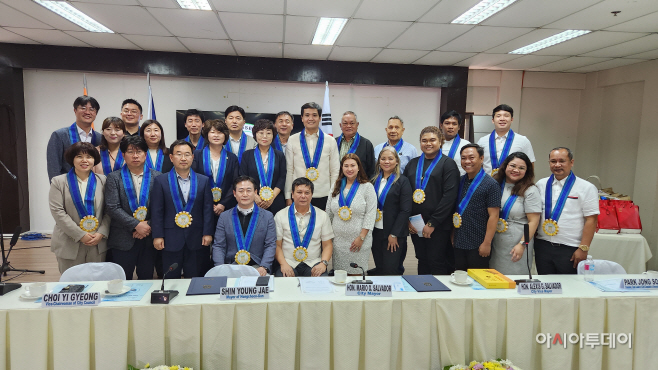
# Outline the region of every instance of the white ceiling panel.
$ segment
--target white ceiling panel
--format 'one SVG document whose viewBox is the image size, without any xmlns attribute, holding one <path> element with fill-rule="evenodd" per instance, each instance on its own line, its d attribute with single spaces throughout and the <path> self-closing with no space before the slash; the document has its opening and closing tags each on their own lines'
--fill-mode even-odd
<svg viewBox="0 0 658 370">
<path fill-rule="evenodd" d="M 84 29 L 80 27 L 42 6 L 30 0 L 2 0 L 2 2 L 17 10 L 22 12 L 56 29 L 62 30 L 85 31 Z"/>
<path fill-rule="evenodd" d="M 369 48 L 347 47 L 343 47 L 335 46 L 329 57 L 329 60 L 344 61 L 367 62 L 369 61 L 383 49 L 379 48 Z"/>
<path fill-rule="evenodd" d="M 507 53 L 522 47 L 562 32 L 562 30 L 548 29 L 538 29 L 530 32 L 512 40 L 487 50 L 485 51 L 488 53 Z"/>
<path fill-rule="evenodd" d="M 308 45 L 288 44 L 284 44 L 284 58 L 301 59 L 326 60 L 328 56 L 332 49 L 332 46 L 326 45 Z"/>
<path fill-rule="evenodd" d="M 406 0 L 402 1 L 398 0 L 364 0 L 354 16 L 354 18 L 381 20 L 404 21 L 415 21 L 429 10 L 433 6 L 439 1 L 437 0 Z"/>
<path fill-rule="evenodd" d="M 89 45 L 59 30 L 47 30 L 23 28 L 14 28 L 6 27 L 6 29 L 35 41 L 45 44 L 54 45 L 84 47 L 88 47 Z"/>
<path fill-rule="evenodd" d="M 605 29 L 611 31 L 634 32 L 658 32 L 658 11 L 653 13 L 649 14 L 612 27 Z"/>
<path fill-rule="evenodd" d="M 138 0 L 138 1 L 142 6 L 156 8 L 162 8 L 181 9 L 181 8 L 176 1 L 177 0 Z"/>
<path fill-rule="evenodd" d="M 316 16 L 325 17 L 337 17 L 348 18 L 353 15 L 360 1 L 348 0 L 333 0 L 329 1 L 321 0 L 287 0 L 287 14 L 294 15 Z"/>
<path fill-rule="evenodd" d="M 596 31 L 570 40 L 535 52 L 536 55 L 580 55 L 592 51 L 631 40 L 639 38 L 646 35 L 641 33 L 629 33 L 600 31 Z"/>
<path fill-rule="evenodd" d="M 437 51 L 433 51 L 428 54 L 420 59 L 414 62 L 413 64 L 429 65 L 434 65 L 445 66 L 452 65 L 461 61 L 469 58 L 475 55 L 476 53 L 447 52 Z"/>
<path fill-rule="evenodd" d="M 140 35 L 122 35 L 138 46 L 146 50 L 157 51 L 182 52 L 188 52 L 188 50 L 179 42 L 177 38 L 173 37 L 150 36 Z"/>
<path fill-rule="evenodd" d="M 429 52 L 421 50 L 412 50 L 390 49 L 385 49 L 370 61 L 372 62 L 381 63 L 409 64 L 415 61 L 424 56 Z"/>
<path fill-rule="evenodd" d="M 179 41 L 185 45 L 192 53 L 206 54 L 229 55 L 236 55 L 235 51 L 231 45 L 229 40 L 216 40 L 206 39 L 184 38 L 178 37 Z"/>
<path fill-rule="evenodd" d="M 553 72 L 569 70 L 585 66 L 610 60 L 610 58 L 583 57 L 582 57 L 571 57 L 564 59 L 534 68 L 531 70 L 548 71 L 553 71 Z"/>
<path fill-rule="evenodd" d="M 584 9 L 601 1 L 601 0 L 532 0 L 522 0 L 514 3 L 508 7 L 481 23 L 482 25 L 493 26 L 535 27 L 540 27 L 558 20 L 573 13 Z"/>
<path fill-rule="evenodd" d="M 178 9 L 150 8 L 148 11 L 164 26 L 175 36 L 184 37 L 214 39 L 226 39 L 228 38 L 222 27 L 215 13 L 211 11 L 205 11 Z"/>
<path fill-rule="evenodd" d="M 100 48 L 125 49 L 141 49 L 122 36 L 118 34 L 102 33 L 92 32 L 64 31 L 68 34 L 92 46 Z"/>
<path fill-rule="evenodd" d="M 311 44 L 319 18 L 315 17 L 286 16 L 285 21 L 285 43 L 302 44 Z"/>
<path fill-rule="evenodd" d="M 348 22 L 337 41 L 335 45 L 344 46 L 377 47 L 385 47 L 401 34 L 412 23 L 408 22 L 399 22 L 387 21 L 365 20 L 353 19 Z"/>
<path fill-rule="evenodd" d="M 531 31 L 531 28 L 488 27 L 484 26 L 478 26 L 453 40 L 447 44 L 440 47 L 439 50 L 444 51 L 471 52 L 480 52 L 504 43 L 516 38 Z"/>
<path fill-rule="evenodd" d="M 547 28 L 570 29 L 577 29 L 598 30 L 613 26 L 653 12 L 658 11 L 658 1 L 652 0 L 605 0 L 590 7 L 575 13 L 546 26 Z M 611 14 L 612 11 L 622 11 L 616 17 Z"/>
<path fill-rule="evenodd" d="M 399 37 L 388 46 L 391 48 L 402 49 L 433 50 L 439 47 L 472 29 L 474 27 L 470 25 L 444 24 L 425 23 L 415 23 Z"/>
<path fill-rule="evenodd" d="M 9 27 L 34 28 L 47 29 L 51 29 L 53 28 L 39 21 L 34 18 L 27 15 L 4 4 L 0 4 L 0 26 Z"/>
<path fill-rule="evenodd" d="M 582 55 L 584 56 L 603 57 L 623 57 L 648 51 L 658 48 L 658 34 L 654 34 L 612 46 L 593 51 Z"/>
<path fill-rule="evenodd" d="M 283 42 L 283 15 L 277 15 L 252 14 L 238 13 L 226 13 L 220 12 L 219 15 L 228 33 L 229 37 L 233 40 L 265 42 Z"/>
<path fill-rule="evenodd" d="M 418 21 L 422 22 L 443 23 L 449 23 L 456 18 L 479 2 L 481 0 L 442 0 L 424 16 Z"/>
<path fill-rule="evenodd" d="M 475 68 L 484 68 L 496 66 L 503 63 L 514 59 L 518 59 L 520 55 L 504 54 L 490 54 L 480 53 L 468 59 L 455 64 L 457 66 L 461 66 Z"/>
<path fill-rule="evenodd" d="M 608 61 L 574 69 L 566 71 L 569 72 L 574 72 L 585 73 L 604 70 L 614 68 L 646 61 L 642 59 L 631 59 L 617 58 Z"/>
<path fill-rule="evenodd" d="M 138 0 L 71 0 L 71 3 L 75 5 L 77 3 L 98 3 L 102 4 L 121 5 L 141 5 L 136 1 Z"/>
<path fill-rule="evenodd" d="M 282 58 L 282 43 L 268 43 L 254 42 L 234 41 L 233 44 L 239 56 L 254 56 L 263 57 Z"/>
<path fill-rule="evenodd" d="M 630 58 L 649 59 L 658 59 L 658 49 L 655 50 L 643 53 L 641 53 L 629 56 Z"/>
<path fill-rule="evenodd" d="M 530 55 L 526 55 L 519 58 L 500 64 L 496 66 L 497 68 L 519 70 L 527 70 L 565 58 L 564 56 L 546 56 Z"/>
<path fill-rule="evenodd" d="M 238 0 L 240 1 L 232 0 L 210 0 L 216 11 L 225 12 L 250 13 L 284 15 L 284 0 Z"/>
<path fill-rule="evenodd" d="M 170 36 L 171 34 L 147 11 L 143 8 L 139 7 L 132 7 L 113 5 L 108 5 L 89 3 L 75 3 L 76 7 L 115 32 L 134 35 Z"/>
<path fill-rule="evenodd" d="M 4 29 L 0 27 L 0 42 L 12 43 L 29 44 L 38 44 L 38 42 L 34 41 L 22 36 Z"/>
</svg>

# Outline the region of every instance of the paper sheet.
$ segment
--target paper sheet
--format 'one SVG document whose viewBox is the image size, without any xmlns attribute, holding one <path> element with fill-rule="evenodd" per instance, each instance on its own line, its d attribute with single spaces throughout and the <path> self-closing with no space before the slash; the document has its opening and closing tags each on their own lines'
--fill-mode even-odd
<svg viewBox="0 0 658 370">
<path fill-rule="evenodd" d="M 409 220 L 412 226 L 416 229 L 418 236 L 423 237 L 422 234 L 422 229 L 423 229 L 425 225 L 425 221 L 423 220 L 422 215 L 418 214 L 410 217 Z"/>
<path fill-rule="evenodd" d="M 605 280 L 600 280 L 588 282 L 593 286 L 604 292 L 635 292 L 639 291 L 648 292 L 648 289 L 634 289 L 636 288 L 628 289 L 620 288 L 621 284 L 621 279 L 609 279 Z"/>
<path fill-rule="evenodd" d="M 326 294 L 335 292 L 335 288 L 329 281 L 329 280 L 323 277 L 299 277 L 300 284 L 300 288 L 302 293 L 309 294 L 313 294 L 322 293 Z"/>
<path fill-rule="evenodd" d="M 365 278 L 372 280 L 374 284 L 391 285 L 393 291 L 397 291 L 404 292 L 402 291 L 411 292 L 415 292 L 415 290 L 407 281 L 403 279 L 399 276 L 368 276 Z"/>
</svg>

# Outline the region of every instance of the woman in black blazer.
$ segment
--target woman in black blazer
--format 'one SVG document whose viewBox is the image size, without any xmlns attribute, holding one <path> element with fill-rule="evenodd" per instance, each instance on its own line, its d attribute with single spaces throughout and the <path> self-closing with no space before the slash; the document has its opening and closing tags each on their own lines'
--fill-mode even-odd
<svg viewBox="0 0 658 370">
<path fill-rule="evenodd" d="M 375 171 L 377 176 L 372 180 L 378 197 L 378 212 L 373 233 L 372 254 L 376 266 L 374 274 L 379 275 L 400 275 L 402 271 L 399 270 L 401 255 L 407 251 L 408 221 L 410 216 L 412 204 L 412 190 L 408 179 L 400 174 L 400 159 L 394 147 L 388 146 L 382 149 L 377 160 Z"/>
<path fill-rule="evenodd" d="M 257 143 L 257 148 L 245 151 L 243 155 L 243 159 L 240 165 L 240 175 L 244 175 L 249 176 L 255 179 L 259 192 L 255 197 L 255 201 L 258 206 L 269 211 L 274 214 L 286 207 L 283 189 L 284 190 L 286 178 L 286 161 L 284 153 L 273 148 L 271 144 L 276 134 L 276 130 L 272 121 L 265 119 L 259 119 L 255 123 L 252 129 L 252 134 Z M 258 164 L 262 164 L 264 178 L 259 177 Z M 270 184 L 264 183 L 271 178 Z M 268 167 L 272 172 L 271 176 L 268 169 Z M 266 200 L 270 195 L 272 199 Z"/>
</svg>

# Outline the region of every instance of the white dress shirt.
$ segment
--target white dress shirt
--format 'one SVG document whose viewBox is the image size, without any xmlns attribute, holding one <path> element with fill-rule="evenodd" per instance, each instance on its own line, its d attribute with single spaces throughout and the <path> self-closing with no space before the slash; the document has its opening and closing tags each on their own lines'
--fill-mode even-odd
<svg viewBox="0 0 658 370">
<path fill-rule="evenodd" d="M 460 138 L 459 145 L 453 157 L 453 159 L 456 163 L 460 172 L 460 177 L 466 174 L 461 165 L 461 154 L 460 152 L 462 147 L 470 143 L 470 141 Z M 455 138 L 451 139 L 453 140 L 445 141 L 442 147 L 442 155 L 448 156 L 453 144 Z"/>
<path fill-rule="evenodd" d="M 528 138 L 514 131 L 514 138 L 509 153 L 520 152 L 518 151 L 525 153 L 529 158 L 531 162 L 535 162 L 534 152 L 531 144 Z M 489 143 L 490 133 L 478 140 L 478 145 L 484 148 L 484 162 L 483 166 L 487 174 L 491 175 L 492 167 L 489 149 Z M 509 134 L 509 132 L 500 137 L 496 132 L 496 154 L 501 163 L 506 159 L 500 157 Z"/>
<path fill-rule="evenodd" d="M 319 163 L 317 169 L 319 173 L 318 179 L 314 181 L 314 188 L 313 197 L 318 198 L 327 197 L 339 174 L 340 166 L 339 153 L 335 139 L 318 129 L 317 133 L 305 135 L 311 161 L 313 158 L 318 140 L 320 134 L 324 135 L 324 142 Z M 287 167 L 285 191 L 285 198 L 290 200 L 291 196 L 292 182 L 299 177 L 305 177 L 307 168 L 303 156 L 301 148 L 300 137 L 301 133 L 297 133 L 289 138 L 286 149 L 286 163 Z"/>
<path fill-rule="evenodd" d="M 236 155 L 237 156 L 238 156 L 240 145 L 241 139 L 235 139 L 231 136 L 229 134 L 230 151 Z M 246 139 L 247 141 L 245 147 L 245 151 L 254 148 L 256 144 L 254 138 L 247 134 L 245 134 Z"/>
<path fill-rule="evenodd" d="M 181 192 L 184 198 L 185 202 L 187 202 L 189 198 L 189 194 L 191 185 L 191 181 L 190 174 L 188 174 L 187 178 L 183 178 L 176 172 L 178 183 L 180 187 Z"/>
<path fill-rule="evenodd" d="M 130 172 L 132 179 L 133 184 L 138 200 L 140 195 L 143 178 L 143 172 L 140 174 L 135 174 L 131 172 Z"/>
<path fill-rule="evenodd" d="M 315 227 L 307 250 L 308 256 L 304 263 L 311 267 L 321 261 L 321 246 L 323 241 L 334 239 L 334 233 L 328 215 L 323 211 L 315 206 L 316 218 Z M 294 249 L 300 246 L 295 246 L 292 237 L 288 215 L 290 207 L 286 207 L 277 213 L 274 218 L 276 226 L 277 236 L 277 240 L 282 242 L 282 249 L 287 262 L 291 267 L 295 268 L 300 262 L 294 258 Z M 311 212 L 310 209 L 305 213 L 295 212 L 295 216 L 300 234 L 300 240 L 303 240 L 306 234 L 310 219 Z"/>
<path fill-rule="evenodd" d="M 536 185 L 539 189 L 542 202 L 542 210 L 541 217 L 538 229 L 538 238 L 553 243 L 566 245 L 576 247 L 580 245 L 585 221 L 585 217 L 599 214 L 598 190 L 593 184 L 576 176 L 576 180 L 570 192 L 558 222 L 558 234 L 555 236 L 549 236 L 544 233 L 542 226 L 545 219 L 545 195 L 548 178 L 544 178 L 539 180 Z M 553 210 L 567 177 L 559 181 L 554 180 L 552 186 L 552 203 L 551 210 Z"/>
<path fill-rule="evenodd" d="M 76 128 L 77 128 L 80 140 L 80 142 L 85 142 L 92 143 L 93 133 L 93 129 L 90 128 L 89 133 L 90 134 L 88 134 L 76 124 Z"/>
</svg>

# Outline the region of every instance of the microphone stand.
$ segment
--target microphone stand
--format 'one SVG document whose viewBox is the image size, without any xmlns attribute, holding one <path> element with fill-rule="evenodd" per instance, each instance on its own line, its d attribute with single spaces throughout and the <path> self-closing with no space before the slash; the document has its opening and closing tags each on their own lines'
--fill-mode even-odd
<svg viewBox="0 0 658 370">
<path fill-rule="evenodd" d="M 169 268 L 163 275 L 162 285 L 160 290 L 154 290 L 151 294 L 151 304 L 168 304 L 173 298 L 180 293 L 176 290 L 164 290 L 164 283 L 167 272 L 168 273 L 175 270 L 178 266 L 178 263 L 173 263 Z"/>
<path fill-rule="evenodd" d="M 523 244 L 524 244 L 526 249 L 527 265 L 528 269 L 529 277 L 528 279 L 521 279 L 515 280 L 515 283 L 519 284 L 520 283 L 530 283 L 539 282 L 541 281 L 537 279 L 533 279 L 531 273 L 531 268 L 529 254 L 528 246 L 529 244 L 529 226 L 528 224 L 524 224 L 524 240 Z"/>
<path fill-rule="evenodd" d="M 353 284 L 373 284 L 373 281 L 371 280 L 367 280 L 366 277 L 365 271 L 362 267 L 355 263 L 350 263 L 350 266 L 353 268 L 360 268 L 362 271 L 362 280 L 354 280 L 349 283 Z"/>
</svg>

